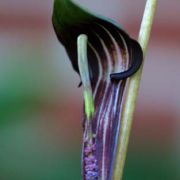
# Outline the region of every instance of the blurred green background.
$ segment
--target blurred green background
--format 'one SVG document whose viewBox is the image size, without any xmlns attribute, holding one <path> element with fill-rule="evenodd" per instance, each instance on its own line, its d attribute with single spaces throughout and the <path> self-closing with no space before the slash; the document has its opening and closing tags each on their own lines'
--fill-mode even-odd
<svg viewBox="0 0 180 180">
<path fill-rule="evenodd" d="M 77 180 L 81 179 L 80 173 L 81 145 L 82 130 L 81 126 L 82 108 L 82 90 L 77 88 L 79 81 L 78 75 L 74 72 L 63 48 L 58 42 L 52 27 L 51 19 L 53 0 L 8 0 L 4 1 L 0 1 L 0 180 Z M 177 18 L 180 11 L 180 1 L 176 1 L 160 0 L 159 3 L 145 65 L 130 143 L 125 170 L 124 180 L 180 180 L 180 121 L 180 95 L 179 71 L 180 63 L 179 59 L 180 37 L 179 33 L 180 27 Z M 77 2 L 95 12 L 107 16 L 116 20 L 135 38 L 137 38 L 139 28 L 143 12 L 145 1 L 141 0 L 132 1 L 128 0 L 98 0 L 98 2 L 94 0 L 88 1 L 78 0 Z"/>
</svg>

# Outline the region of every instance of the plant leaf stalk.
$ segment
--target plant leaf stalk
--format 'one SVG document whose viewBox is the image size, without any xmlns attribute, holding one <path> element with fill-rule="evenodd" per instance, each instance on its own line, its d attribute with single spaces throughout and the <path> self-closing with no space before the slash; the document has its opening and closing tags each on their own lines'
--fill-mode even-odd
<svg viewBox="0 0 180 180">
<path fill-rule="evenodd" d="M 142 65 L 138 72 L 131 77 L 129 78 L 129 82 L 126 97 L 124 104 L 123 109 L 121 120 L 122 120 L 121 125 L 121 129 L 119 135 L 118 145 L 116 157 L 115 165 L 114 165 L 113 180 L 121 180 L 123 176 L 124 167 L 125 163 L 128 146 L 131 129 L 133 118 L 134 113 L 140 85 L 141 78 L 142 74 L 143 67 Z M 140 29 L 139 36 L 138 40 L 143 50 L 144 59 L 147 52 L 147 49 L 151 31 L 155 13 L 157 5 L 157 0 L 147 0 L 143 17 Z"/>
</svg>

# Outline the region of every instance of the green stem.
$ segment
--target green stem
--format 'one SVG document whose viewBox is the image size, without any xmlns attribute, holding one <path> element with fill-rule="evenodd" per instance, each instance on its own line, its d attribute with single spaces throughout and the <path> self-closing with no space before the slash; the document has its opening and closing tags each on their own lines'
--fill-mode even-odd
<svg viewBox="0 0 180 180">
<path fill-rule="evenodd" d="M 142 66 L 138 72 L 133 76 L 129 79 L 129 84 L 128 86 L 126 98 L 124 104 L 122 115 L 122 119 L 121 128 L 119 136 L 117 152 L 113 175 L 113 180 L 121 180 L 123 176 L 123 173 L 125 162 L 127 151 L 131 129 L 136 103 L 137 98 L 139 89 L 143 66 Z M 151 30 L 156 9 L 157 4 L 157 0 L 147 0 L 145 9 L 141 26 L 139 36 L 139 42 L 143 50 L 144 56 L 145 57 L 149 40 Z"/>
<path fill-rule="evenodd" d="M 88 37 L 86 35 L 82 34 L 78 37 L 77 41 L 78 53 L 78 65 L 82 82 L 83 88 L 84 99 L 85 105 L 85 113 L 88 120 L 90 121 L 91 118 L 94 114 L 95 109 L 94 107 L 94 103 L 92 91 L 90 79 L 89 75 L 88 60 L 87 55 L 87 51 Z"/>
</svg>

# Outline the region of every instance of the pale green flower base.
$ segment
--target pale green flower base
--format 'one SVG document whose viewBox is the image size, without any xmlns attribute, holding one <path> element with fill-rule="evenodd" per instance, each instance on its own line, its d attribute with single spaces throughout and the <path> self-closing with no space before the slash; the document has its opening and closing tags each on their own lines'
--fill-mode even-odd
<svg viewBox="0 0 180 180">
<path fill-rule="evenodd" d="M 87 53 L 87 47 L 88 37 L 85 35 L 83 34 L 79 36 L 77 41 L 78 53 L 78 65 L 80 73 L 81 81 L 82 79 L 83 91 L 84 96 L 85 110 L 85 114 L 88 120 L 90 120 L 92 116 L 93 116 L 95 111 L 93 97 L 92 91 L 89 74 L 88 62 Z"/>
</svg>

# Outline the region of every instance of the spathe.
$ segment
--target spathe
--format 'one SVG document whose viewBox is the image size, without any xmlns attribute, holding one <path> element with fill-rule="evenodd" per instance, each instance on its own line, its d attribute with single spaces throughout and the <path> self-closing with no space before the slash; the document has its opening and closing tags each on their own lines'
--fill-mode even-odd
<svg viewBox="0 0 180 180">
<path fill-rule="evenodd" d="M 81 34 L 86 34 L 88 37 L 88 55 L 89 71 L 95 106 L 95 114 L 88 125 L 86 117 L 84 117 L 84 121 L 83 154 L 82 158 L 83 172 L 83 179 L 89 180 L 93 179 L 108 180 L 112 179 L 112 173 L 116 152 L 118 135 L 120 130 L 121 116 L 121 112 L 123 104 L 123 99 L 125 95 L 125 90 L 127 78 L 138 70 L 142 62 L 143 56 L 142 51 L 138 43 L 134 40 L 123 30 L 115 23 L 109 20 L 92 14 L 79 7 L 69 0 L 55 0 L 53 16 L 52 20 L 55 31 L 59 40 L 64 46 L 69 56 L 75 71 L 79 72 L 77 58 L 77 37 Z"/>
</svg>

